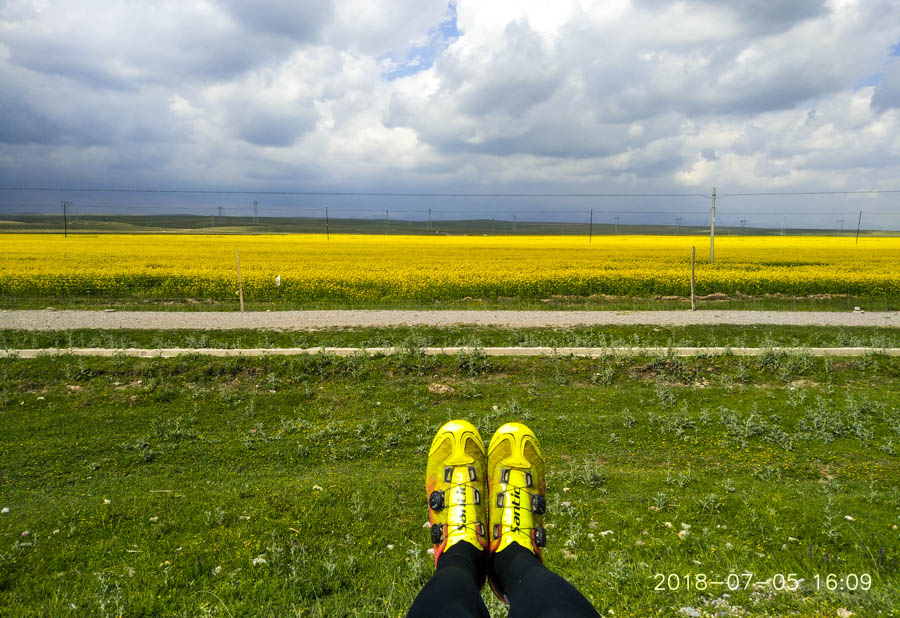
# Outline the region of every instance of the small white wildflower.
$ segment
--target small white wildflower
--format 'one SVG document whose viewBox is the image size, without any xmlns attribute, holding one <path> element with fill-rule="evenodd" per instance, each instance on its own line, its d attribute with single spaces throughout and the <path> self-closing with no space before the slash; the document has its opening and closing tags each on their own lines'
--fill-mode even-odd
<svg viewBox="0 0 900 618">
<path fill-rule="evenodd" d="M 855 518 L 850 515 L 845 515 L 845 519 L 848 521 L 855 521 Z"/>
<path fill-rule="evenodd" d="M 588 526 L 592 529 L 596 529 L 599 527 L 599 523 L 595 521 L 592 521 L 588 523 Z"/>
<path fill-rule="evenodd" d="M 493 405 L 491 409 L 493 410 L 491 411 L 497 411 L 499 410 L 499 406 L 497 405 Z"/>
<path fill-rule="evenodd" d="M 574 547 L 576 544 L 575 540 L 571 539 L 569 539 L 564 542 L 565 547 Z"/>
<path fill-rule="evenodd" d="M 429 528 L 432 526 L 431 522 L 427 521 L 425 522 L 424 522 L 422 527 L 425 528 Z"/>
<path fill-rule="evenodd" d="M 645 545 L 645 542 L 641 540 L 637 540 L 635 543 L 636 546 L 641 546 Z"/>
<path fill-rule="evenodd" d="M 240 517 L 239 515 L 239 520 L 245 520 L 245 521 L 250 519 L 250 517 L 245 515 L 241 515 Z"/>
<path fill-rule="evenodd" d="M 76 610 L 79 608 L 74 603 L 70 603 L 69 605 L 68 603 L 67 609 L 72 610 Z"/>
<path fill-rule="evenodd" d="M 732 549 L 733 549 L 733 544 L 729 542 L 726 542 L 725 544 L 725 548 L 729 550 Z"/>
<path fill-rule="evenodd" d="M 569 501 L 563 501 L 565 502 L 561 502 L 561 506 L 565 508 L 571 507 L 572 503 L 573 502 Z"/>
<path fill-rule="evenodd" d="M 787 541 L 798 542 L 800 541 L 796 538 L 789 536 Z"/>
<path fill-rule="evenodd" d="M 678 534 L 679 538 L 684 539 L 688 536 L 689 536 L 690 532 L 687 530 L 682 530 L 678 532 Z"/>
<path fill-rule="evenodd" d="M 133 577 L 135 574 L 135 569 L 132 567 L 128 566 L 127 568 L 126 566 L 125 573 L 126 573 L 128 577 Z"/>
<path fill-rule="evenodd" d="M 262 565 L 267 564 L 267 561 L 263 553 L 260 555 L 252 559 L 252 565 L 256 566 L 257 565 Z"/>
<path fill-rule="evenodd" d="M 567 549 L 563 548 L 562 551 L 563 556 L 568 560 L 576 560 L 577 556 L 573 553 L 569 552 Z"/>
<path fill-rule="evenodd" d="M 567 492 L 571 490 L 570 489 L 569 487 L 563 487 L 563 492 Z"/>
<path fill-rule="evenodd" d="M 595 540 L 595 534 L 593 533 L 588 533 L 587 537 L 591 540 Z"/>
<path fill-rule="evenodd" d="M 600 532 L 601 537 L 604 537 L 608 535 L 614 534 L 615 533 L 611 530 L 607 530 Z"/>
<path fill-rule="evenodd" d="M 320 486 L 316 484 L 314 484 L 312 488 L 315 491 L 323 491 L 323 488 Z"/>
<path fill-rule="evenodd" d="M 673 522 L 667 521 L 665 522 L 664 523 L 665 527 L 669 528 L 673 528 L 674 527 L 672 523 Z"/>
<path fill-rule="evenodd" d="M 213 576 L 217 576 L 221 573 L 222 569 L 222 567 L 221 566 L 217 566 L 213 569 L 212 570 L 212 574 Z"/>
<path fill-rule="evenodd" d="M 0 509 L 0 513 L 5 514 L 9 513 L 10 511 L 11 510 L 7 507 L 3 507 L 1 511 Z"/>
<path fill-rule="evenodd" d="M 29 536 L 30 532 L 29 530 L 23 530 L 21 533 L 22 538 L 23 537 L 25 537 Z"/>
<path fill-rule="evenodd" d="M 684 530 L 689 530 L 691 529 L 691 525 L 682 522 L 681 524 L 681 528 Z"/>
<path fill-rule="evenodd" d="M 59 534 L 60 530 L 58 529 L 54 529 L 52 532 L 53 535 Z"/>
<path fill-rule="evenodd" d="M 395 545 L 393 544 L 388 544 L 387 547 L 388 550 L 393 550 L 395 547 Z"/>
<path fill-rule="evenodd" d="M 111 500 L 107 499 L 104 499 L 103 502 L 106 506 L 107 505 L 111 504 Z"/>
<path fill-rule="evenodd" d="M 157 522 L 159 518 L 157 517 L 159 516 L 153 516 L 149 518 L 149 521 L 153 523 Z"/>
<path fill-rule="evenodd" d="M 38 401 L 42 401 L 46 399 L 42 396 L 38 396 L 37 399 Z"/>
<path fill-rule="evenodd" d="M 434 556 L 435 552 L 434 548 L 432 547 L 431 547 L 426 550 L 427 555 Z"/>
</svg>

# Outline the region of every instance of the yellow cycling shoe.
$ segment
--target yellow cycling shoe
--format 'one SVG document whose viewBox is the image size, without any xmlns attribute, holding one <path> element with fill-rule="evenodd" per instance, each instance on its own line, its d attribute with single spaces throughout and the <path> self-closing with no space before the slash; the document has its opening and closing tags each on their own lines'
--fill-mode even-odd
<svg viewBox="0 0 900 618">
<path fill-rule="evenodd" d="M 483 439 L 477 429 L 469 422 L 462 420 L 453 420 L 443 425 L 435 435 L 429 451 L 426 474 L 426 489 L 429 505 L 429 517 L 431 524 L 431 539 L 434 546 L 435 564 L 443 552 L 459 542 L 468 542 L 478 549 L 487 549 L 486 523 L 484 502 L 485 472 L 485 456 Z"/>
<path fill-rule="evenodd" d="M 535 434 L 526 426 L 520 423 L 507 423 L 498 429 L 493 436 L 488 447 L 488 489 L 489 519 L 491 531 L 490 553 L 494 554 L 513 544 L 518 544 L 542 559 L 541 548 L 546 545 L 546 534 L 543 527 L 543 515 L 546 510 L 546 488 L 543 457 Z M 494 578 L 488 579 L 499 599 L 506 601 L 505 594 L 500 590 Z"/>
</svg>

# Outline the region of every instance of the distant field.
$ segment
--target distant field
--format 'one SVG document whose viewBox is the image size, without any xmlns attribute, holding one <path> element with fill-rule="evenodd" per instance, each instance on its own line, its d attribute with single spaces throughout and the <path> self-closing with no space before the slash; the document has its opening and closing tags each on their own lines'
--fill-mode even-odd
<svg viewBox="0 0 900 618">
<path fill-rule="evenodd" d="M 658 296 L 672 303 L 690 295 L 690 252 L 693 245 L 699 247 L 696 277 L 698 295 L 721 294 L 744 301 L 747 296 L 783 295 L 818 298 L 841 295 L 882 299 L 888 305 L 900 298 L 900 238 L 868 238 L 856 245 L 852 239 L 827 237 L 728 237 L 717 240 L 716 264 L 708 264 L 708 239 L 701 237 L 645 236 L 599 237 L 589 244 L 584 238 L 552 236 L 510 237 L 445 237 L 342 235 L 328 239 L 321 235 L 242 236 L 80 235 L 67 238 L 46 235 L 0 234 L 0 300 L 8 304 L 14 299 L 129 299 L 149 301 L 174 298 L 183 302 L 235 302 L 238 287 L 234 250 L 239 250 L 245 300 L 249 303 L 268 303 L 273 306 L 322 303 L 380 306 L 385 303 L 431 303 L 486 299 L 499 302 L 549 302 L 560 299 L 652 298 Z"/>
<path fill-rule="evenodd" d="M 326 223 L 325 217 L 260 217 L 256 223 L 249 217 L 232 216 L 160 215 L 70 214 L 67 223 L 69 234 L 141 234 L 145 233 L 234 235 L 239 234 L 325 234 L 327 230 L 330 234 L 417 235 L 576 235 L 670 235 L 709 234 L 708 227 L 691 225 L 651 224 L 616 224 L 596 219 L 592 222 L 511 221 L 491 219 L 466 219 L 425 221 L 376 218 L 371 219 L 330 218 Z M 0 233 L 65 233 L 62 215 L 32 214 L 0 214 Z M 779 228 L 741 227 L 718 225 L 717 234 L 722 236 L 781 235 L 785 231 Z M 821 236 L 855 237 L 855 230 L 792 229 L 788 230 L 790 236 Z M 861 229 L 860 236 L 895 237 L 900 236 L 898 231 Z"/>
</svg>

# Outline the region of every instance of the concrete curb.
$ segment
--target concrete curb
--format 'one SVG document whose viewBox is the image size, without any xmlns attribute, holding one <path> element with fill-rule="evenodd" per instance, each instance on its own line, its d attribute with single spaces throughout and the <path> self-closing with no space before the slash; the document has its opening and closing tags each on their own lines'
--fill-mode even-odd
<svg viewBox="0 0 900 618">
<path fill-rule="evenodd" d="M 727 347 L 611 347 L 607 348 L 585 347 L 490 347 L 480 348 L 458 347 L 430 347 L 420 349 L 425 355 L 454 355 L 464 352 L 480 351 L 489 356 L 563 356 L 596 358 L 606 356 L 664 356 L 670 354 L 681 357 L 730 355 L 737 356 L 758 356 L 768 352 L 783 353 L 807 353 L 813 356 L 846 357 L 857 357 L 869 354 L 880 354 L 895 357 L 900 356 L 900 348 L 845 347 L 835 348 L 804 348 L 782 347 L 765 348 Z M 391 355 L 404 352 L 404 348 L 389 347 L 367 348 L 343 347 L 314 347 L 310 348 L 162 348 L 158 349 L 126 348 L 63 348 L 0 350 L 0 358 L 30 359 L 47 356 L 86 356 L 109 357 L 165 358 L 194 355 L 218 357 L 255 357 L 327 354 L 343 357 L 357 355 Z"/>
</svg>

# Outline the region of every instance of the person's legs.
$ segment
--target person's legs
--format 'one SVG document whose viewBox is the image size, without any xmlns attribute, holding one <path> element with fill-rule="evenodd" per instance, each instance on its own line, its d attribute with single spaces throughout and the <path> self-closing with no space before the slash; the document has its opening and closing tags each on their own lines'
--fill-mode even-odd
<svg viewBox="0 0 900 618">
<path fill-rule="evenodd" d="M 509 618 L 564 618 L 595 617 L 599 615 L 590 602 L 568 581 L 545 567 L 533 552 L 515 543 L 495 554 L 493 560 L 493 573 L 506 593 L 510 604 Z"/>
<path fill-rule="evenodd" d="M 488 580 L 497 596 L 510 604 L 510 618 L 544 618 L 594 616 L 599 615 L 586 598 L 564 579 L 543 566 L 541 548 L 546 544 L 546 536 L 543 526 L 543 516 L 546 509 L 546 491 L 543 456 L 535 434 L 527 427 L 519 423 L 508 423 L 499 428 L 492 438 L 488 450 L 488 491 L 491 564 Z"/>
<path fill-rule="evenodd" d="M 480 589 L 485 580 L 487 549 L 485 504 L 484 500 L 486 463 L 483 439 L 476 428 L 466 421 L 455 420 L 447 423 L 440 428 L 433 439 L 427 460 L 425 485 L 429 508 L 430 533 L 435 555 L 436 571 L 417 596 L 408 615 L 416 618 L 430 616 L 490 617 L 480 595 Z"/>
<path fill-rule="evenodd" d="M 485 552 L 476 548 L 468 543 L 458 543 L 449 549 L 439 558 L 435 572 L 417 596 L 408 613 L 408 618 L 489 618 L 489 614 L 480 595 L 480 590 L 485 578 Z"/>
</svg>

